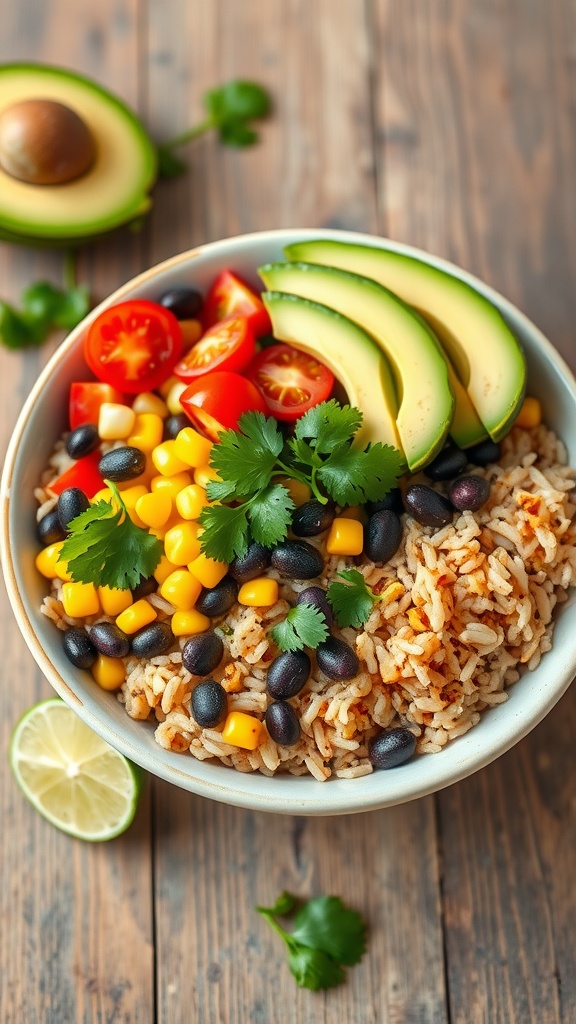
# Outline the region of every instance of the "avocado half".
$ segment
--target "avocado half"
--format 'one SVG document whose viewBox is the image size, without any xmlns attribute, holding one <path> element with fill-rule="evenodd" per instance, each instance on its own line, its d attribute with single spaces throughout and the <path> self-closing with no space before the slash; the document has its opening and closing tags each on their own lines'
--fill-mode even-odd
<svg viewBox="0 0 576 1024">
<path fill-rule="evenodd" d="M 75 244 L 141 217 L 152 204 L 148 192 L 156 178 L 156 149 L 140 120 L 121 100 L 93 81 L 73 72 L 52 66 L 19 63 L 0 65 L 0 111 L 26 99 L 53 99 L 73 109 L 87 125 L 96 143 L 96 157 L 88 171 L 75 180 L 60 185 L 35 185 L 17 180 L 0 168 L 0 240 L 30 244 L 55 243 Z"/>
</svg>

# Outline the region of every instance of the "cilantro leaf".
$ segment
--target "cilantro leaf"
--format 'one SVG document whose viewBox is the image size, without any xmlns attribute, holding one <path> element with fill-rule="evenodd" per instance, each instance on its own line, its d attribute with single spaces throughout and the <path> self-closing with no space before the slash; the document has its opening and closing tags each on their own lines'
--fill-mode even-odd
<svg viewBox="0 0 576 1024">
<path fill-rule="evenodd" d="M 41 344 L 54 328 L 70 329 L 80 322 L 90 309 L 90 301 L 88 289 L 84 286 L 68 285 L 63 290 L 46 281 L 39 281 L 28 286 L 22 293 L 22 309 L 19 310 L 4 302 L 0 302 L 0 339 L 7 348 L 18 349 Z"/>
<path fill-rule="evenodd" d="M 239 427 L 243 434 L 252 439 L 255 444 L 277 456 L 281 453 L 284 443 L 282 434 L 279 430 L 277 421 L 272 417 L 267 417 L 259 412 L 247 412 L 240 416 L 238 423 Z"/>
<path fill-rule="evenodd" d="M 210 463 L 228 488 L 210 488 L 208 495 L 211 500 L 221 500 L 230 496 L 243 497 L 249 496 L 268 485 L 283 445 L 283 440 L 274 420 L 266 417 L 261 413 L 250 412 L 242 416 L 239 422 L 240 431 L 232 430 L 223 431 L 219 436 L 219 443 L 213 446 Z"/>
<path fill-rule="evenodd" d="M 334 448 L 327 460 L 318 471 L 317 476 L 333 499 L 341 505 L 353 505 L 382 498 L 395 486 L 402 469 L 402 457 L 396 449 L 378 442 L 364 452 L 343 442 Z"/>
<path fill-rule="evenodd" d="M 281 651 L 290 651 L 301 650 L 305 647 L 315 648 L 322 642 L 328 638 L 329 632 L 323 613 L 319 608 L 311 605 L 301 604 L 293 607 L 285 618 L 270 630 L 270 634 Z"/>
<path fill-rule="evenodd" d="M 186 162 L 172 152 L 171 143 L 168 143 L 157 146 L 157 154 L 158 176 L 164 179 L 174 179 L 181 176 L 187 172 L 188 166 Z"/>
<path fill-rule="evenodd" d="M 114 484 L 106 481 L 113 493 L 114 502 L 99 501 L 69 523 L 70 534 L 63 543 L 61 556 L 74 582 L 91 583 L 116 589 L 131 589 L 139 583 L 142 576 L 146 578 L 153 574 L 161 558 L 162 548 L 161 542 L 147 531 L 134 525 L 127 514 L 126 509 Z"/>
<path fill-rule="evenodd" d="M 337 622 L 341 627 L 350 626 L 358 628 L 364 625 L 371 613 L 375 601 L 381 599 L 368 586 L 361 572 L 356 569 L 341 570 L 338 575 L 345 583 L 334 581 L 329 585 L 327 592 L 327 598 L 333 609 Z"/>
<path fill-rule="evenodd" d="M 309 438 L 312 446 L 319 453 L 328 454 L 338 445 L 351 439 L 361 424 L 363 417 L 359 410 L 350 406 L 341 406 L 333 399 L 319 404 L 308 411 L 297 422 L 295 432 L 296 437 L 300 440 Z"/>
<path fill-rule="evenodd" d="M 280 484 L 274 484 L 258 492 L 245 506 L 250 522 L 252 538 L 266 547 L 271 547 L 283 540 L 286 536 L 291 522 L 294 503 L 287 489 Z"/>
<path fill-rule="evenodd" d="M 288 957 L 289 968 L 299 987 L 303 987 L 315 991 L 338 986 L 345 981 L 345 974 L 340 964 L 321 950 L 298 945 L 294 950 L 290 950 Z"/>
<path fill-rule="evenodd" d="M 353 965 L 360 961 L 366 949 L 366 927 L 360 915 L 355 911 L 346 908 L 338 897 L 330 896 L 322 896 L 310 900 L 299 910 L 295 917 L 292 938 L 303 945 L 322 951 L 341 964 Z"/>
<path fill-rule="evenodd" d="M 199 517 L 199 522 L 203 529 L 201 540 L 202 551 L 208 556 L 217 560 L 229 562 L 245 553 L 249 543 L 249 535 L 246 504 L 233 507 L 222 505 L 204 507 Z"/>
<path fill-rule="evenodd" d="M 305 440 L 294 437 L 288 440 L 288 449 L 296 461 L 304 466 L 312 468 L 318 468 L 323 464 L 321 459 Z"/>
</svg>

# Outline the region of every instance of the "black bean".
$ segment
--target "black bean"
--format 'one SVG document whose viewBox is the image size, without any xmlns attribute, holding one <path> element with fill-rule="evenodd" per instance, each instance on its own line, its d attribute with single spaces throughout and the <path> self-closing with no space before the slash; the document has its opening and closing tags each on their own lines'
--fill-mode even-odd
<svg viewBox="0 0 576 1024">
<path fill-rule="evenodd" d="M 283 575 L 289 578 L 303 580 L 316 578 L 321 574 L 324 568 L 324 559 L 318 550 L 304 541 L 296 540 L 297 541 L 287 540 L 278 545 L 272 550 L 271 563 L 274 568 Z"/>
<path fill-rule="evenodd" d="M 203 302 L 203 297 L 197 290 L 183 287 L 168 290 L 159 298 L 159 303 L 168 309 L 180 320 L 193 319 L 197 318 L 202 308 Z"/>
<path fill-rule="evenodd" d="M 471 447 L 466 449 L 465 453 L 470 463 L 483 467 L 493 463 L 497 462 L 500 457 L 500 445 L 489 438 Z"/>
<path fill-rule="evenodd" d="M 203 614 L 212 617 L 217 617 L 225 614 L 233 606 L 236 601 L 238 592 L 238 587 L 236 582 L 230 575 L 226 575 L 215 587 L 209 588 L 204 588 L 196 602 L 195 608 Z"/>
<path fill-rule="evenodd" d="M 329 679 L 336 681 L 344 681 L 352 678 L 359 673 L 359 660 L 352 648 L 341 639 L 331 636 L 317 647 L 316 656 L 318 667 Z"/>
<path fill-rule="evenodd" d="M 141 576 L 140 581 L 132 591 L 132 596 L 134 602 L 151 594 L 156 592 L 158 588 L 158 583 L 154 576 L 151 576 L 146 578 Z"/>
<path fill-rule="evenodd" d="M 98 466 L 98 471 L 102 477 L 117 482 L 121 482 L 136 478 L 142 474 L 146 466 L 146 455 L 139 449 L 132 446 L 124 446 L 108 451 L 101 459 Z"/>
<path fill-rule="evenodd" d="M 490 494 L 490 484 L 485 478 L 472 474 L 462 476 L 452 482 L 448 489 L 449 499 L 456 509 L 463 511 L 476 511 L 486 502 Z"/>
<path fill-rule="evenodd" d="M 398 766 L 410 758 L 414 753 L 416 746 L 416 738 L 409 730 L 402 728 L 394 728 L 380 733 L 369 741 L 368 752 L 371 763 L 377 768 L 388 769 Z"/>
<path fill-rule="evenodd" d="M 85 630 L 78 628 L 70 628 L 64 633 L 63 640 L 63 646 L 64 652 L 69 661 L 78 668 L 88 669 L 93 665 L 97 657 L 97 651 Z"/>
<path fill-rule="evenodd" d="M 89 508 L 90 504 L 89 500 L 85 493 L 79 488 L 67 488 L 60 494 L 57 504 L 57 509 L 59 521 L 62 528 L 67 531 L 69 523 L 83 512 Z"/>
<path fill-rule="evenodd" d="M 132 636 L 131 648 L 134 655 L 140 658 L 153 658 L 165 653 L 173 646 L 175 639 L 168 622 L 154 622 L 144 627 Z"/>
<path fill-rule="evenodd" d="M 402 536 L 402 524 L 397 514 L 391 510 L 380 510 L 371 516 L 364 534 L 364 552 L 367 558 L 376 563 L 386 563 L 392 558 L 398 549 Z"/>
<path fill-rule="evenodd" d="M 70 433 L 66 442 L 66 450 L 71 459 L 77 460 L 90 453 L 98 447 L 100 440 L 96 426 L 91 423 L 86 423 L 78 427 Z"/>
<path fill-rule="evenodd" d="M 324 504 L 312 498 L 295 510 L 292 517 L 292 532 L 299 537 L 313 537 L 327 530 L 331 525 L 335 516 L 335 508 L 332 502 Z"/>
<path fill-rule="evenodd" d="M 171 440 L 175 439 L 180 431 L 186 427 L 190 427 L 190 421 L 183 413 L 168 417 L 164 422 L 163 433 L 163 440 Z"/>
<path fill-rule="evenodd" d="M 199 726 L 203 728 L 212 728 L 219 724 L 226 717 L 227 705 L 227 696 L 226 692 L 221 684 L 212 679 L 208 679 L 196 685 L 191 695 L 191 714 Z"/>
<path fill-rule="evenodd" d="M 207 675 L 217 667 L 222 659 L 224 652 L 224 646 L 221 638 L 216 633 L 207 633 L 194 636 L 187 640 L 182 651 L 182 658 L 184 666 L 192 675 L 201 676 Z"/>
<path fill-rule="evenodd" d="M 55 506 L 39 520 L 37 524 L 37 534 L 39 539 L 43 544 L 48 545 L 58 542 L 66 538 L 66 531 L 62 528 L 59 517 L 57 506 Z"/>
<path fill-rule="evenodd" d="M 282 700 L 271 703 L 265 714 L 265 722 L 268 733 L 274 742 L 284 746 L 291 746 L 297 743 L 300 737 L 300 725 L 298 717 L 292 706 Z"/>
<path fill-rule="evenodd" d="M 259 576 L 269 567 L 271 558 L 271 550 L 256 542 L 254 542 L 249 545 L 244 555 L 236 558 L 229 564 L 229 574 L 240 584 L 247 582 Z"/>
<path fill-rule="evenodd" d="M 122 658 L 127 656 L 130 651 L 130 637 L 121 630 L 115 623 L 105 622 L 96 623 L 91 629 L 90 634 L 91 641 L 99 652 L 109 657 L 116 658 Z"/>
<path fill-rule="evenodd" d="M 268 691 L 274 698 L 285 699 L 295 696 L 302 690 L 308 680 L 311 670 L 311 660 L 305 651 L 286 651 L 271 661 L 268 671 L 266 683 Z"/>
<path fill-rule="evenodd" d="M 405 492 L 404 501 L 406 509 L 415 520 L 424 526 L 439 527 L 446 525 L 453 519 L 453 507 L 445 497 L 428 486 L 413 483 Z"/>
<path fill-rule="evenodd" d="M 323 613 L 328 627 L 332 627 L 333 618 L 333 614 L 331 606 L 328 601 L 326 592 L 322 587 L 312 586 L 304 589 L 298 596 L 296 603 L 298 605 L 307 604 L 317 608 Z"/>
<path fill-rule="evenodd" d="M 400 488 L 393 488 L 384 498 L 377 501 L 366 503 L 366 509 L 369 515 L 371 515 L 378 511 L 386 510 L 390 510 L 401 514 L 404 510 Z"/>
<path fill-rule="evenodd" d="M 467 455 L 461 449 L 454 445 L 450 444 L 443 449 L 424 469 L 424 474 L 434 481 L 440 481 L 449 480 L 459 475 L 465 468 L 468 462 Z"/>
</svg>

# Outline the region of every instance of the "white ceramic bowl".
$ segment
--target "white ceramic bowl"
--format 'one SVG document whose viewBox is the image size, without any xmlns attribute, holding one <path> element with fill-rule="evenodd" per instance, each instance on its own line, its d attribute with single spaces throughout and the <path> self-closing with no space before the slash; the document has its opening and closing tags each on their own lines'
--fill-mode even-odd
<svg viewBox="0 0 576 1024">
<path fill-rule="evenodd" d="M 38 611 L 47 586 L 34 567 L 37 544 L 32 493 L 56 439 L 67 426 L 66 418 L 69 383 L 87 376 L 82 354 L 82 340 L 88 323 L 104 308 L 134 296 L 155 299 L 168 288 L 190 285 L 206 290 L 219 270 L 229 266 L 258 286 L 256 269 L 260 264 L 282 258 L 283 246 L 299 239 L 321 236 L 376 245 L 414 255 L 468 282 L 498 307 L 524 346 L 529 366 L 529 392 L 541 398 L 545 419 L 567 444 L 572 464 L 576 464 L 576 383 L 567 365 L 535 326 L 512 305 L 476 279 L 447 262 L 402 245 L 368 236 L 338 231 L 290 229 L 259 233 L 208 244 L 177 256 L 136 277 L 113 294 L 69 335 L 38 379 L 22 411 L 9 446 L 2 481 L 2 554 L 8 592 L 20 629 L 36 661 L 56 691 L 96 733 L 148 771 L 187 790 L 230 804 L 274 812 L 324 815 L 356 812 L 397 804 L 437 791 L 485 766 L 525 736 L 555 706 L 576 673 L 576 601 L 564 603 L 556 623 L 552 649 L 534 672 L 525 674 L 511 689 L 508 701 L 484 713 L 478 725 L 435 755 L 420 755 L 397 769 L 376 772 L 356 780 L 331 779 L 322 784 L 310 777 L 278 776 L 270 779 L 258 773 L 242 774 L 222 765 L 163 750 L 154 741 L 152 725 L 131 720 L 114 696 L 99 689 L 88 673 L 73 668 L 62 652 L 60 632 Z"/>
</svg>

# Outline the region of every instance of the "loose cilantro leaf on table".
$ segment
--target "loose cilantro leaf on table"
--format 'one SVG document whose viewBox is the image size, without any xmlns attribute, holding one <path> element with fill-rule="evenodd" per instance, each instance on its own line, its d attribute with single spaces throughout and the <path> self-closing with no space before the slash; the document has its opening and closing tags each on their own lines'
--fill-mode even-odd
<svg viewBox="0 0 576 1024">
<path fill-rule="evenodd" d="M 380 595 L 376 594 L 366 583 L 364 577 L 361 572 L 355 569 L 339 571 L 338 576 L 347 582 L 342 583 L 334 581 L 328 586 L 327 597 L 333 609 L 337 622 L 341 627 L 352 626 L 358 628 L 365 624 L 370 615 L 375 602 L 381 600 Z"/>
<path fill-rule="evenodd" d="M 297 902 L 291 894 L 284 892 L 273 906 L 256 908 L 281 937 L 288 947 L 288 962 L 290 970 L 298 985 L 315 991 L 334 987 L 345 981 L 346 976 L 342 965 L 351 966 L 359 962 L 366 950 L 366 925 L 358 913 L 346 907 L 339 898 L 332 896 L 317 897 L 306 902 L 296 911 L 293 932 L 286 931 L 277 921 L 277 916 L 288 916 L 294 912 Z"/>
<path fill-rule="evenodd" d="M 277 645 L 282 651 L 290 651 L 301 650 L 305 647 L 315 648 L 328 638 L 329 632 L 323 613 L 319 608 L 311 605 L 303 604 L 293 606 L 285 618 L 270 630 L 270 634 Z"/>
<path fill-rule="evenodd" d="M 69 526 L 70 534 L 63 543 L 61 559 L 65 563 L 73 581 L 118 589 L 130 589 L 136 586 L 142 577 L 146 578 L 152 575 L 161 558 L 162 548 L 160 541 L 147 531 L 133 524 L 115 484 L 105 480 L 113 495 L 113 502 L 100 500 L 70 522 Z"/>
<path fill-rule="evenodd" d="M 5 302 L 0 302 L 0 338 L 5 346 L 12 349 L 19 349 L 42 344 L 54 328 L 71 329 L 89 312 L 90 304 L 88 289 L 82 286 L 61 289 L 48 282 L 40 281 L 30 286 L 23 292 L 20 310 Z"/>
</svg>

